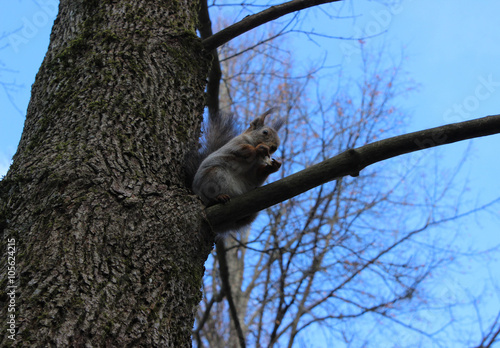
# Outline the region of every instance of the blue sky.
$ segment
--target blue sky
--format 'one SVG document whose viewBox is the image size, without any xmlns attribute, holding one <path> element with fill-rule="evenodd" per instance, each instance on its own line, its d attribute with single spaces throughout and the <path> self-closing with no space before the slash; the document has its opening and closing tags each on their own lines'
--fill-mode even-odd
<svg viewBox="0 0 500 348">
<path fill-rule="evenodd" d="M 500 27 L 498 23 L 500 4 L 498 0 L 471 1 L 457 0 L 432 1 L 428 0 L 406 0 L 395 6 L 386 7 L 372 1 L 357 1 L 336 6 L 343 6 L 342 14 L 356 14 L 356 18 L 347 20 L 325 19 L 317 9 L 309 13 L 312 19 L 308 24 L 318 32 L 336 36 L 353 37 L 360 33 L 366 36 L 381 34 L 374 39 L 390 44 L 390 50 L 403 48 L 407 59 L 405 69 L 409 75 L 420 87 L 404 101 L 404 106 L 412 117 L 407 131 L 412 131 L 500 113 Z M 56 14 L 57 0 L 13 0 L 3 1 L 0 16 L 0 143 L 0 175 L 4 175 L 15 151 L 21 135 L 32 83 L 47 49 L 51 27 Z M 500 135 L 475 139 L 459 179 L 468 180 L 468 191 L 465 198 L 470 202 L 470 208 L 484 204 L 500 196 L 500 162 L 499 157 Z M 471 238 L 460 242 L 481 249 L 500 244 L 500 206 L 496 205 L 488 212 L 467 220 L 464 236 Z M 328 51 L 327 64 L 334 65 L 342 63 L 348 67 L 359 52 L 351 41 L 335 41 L 316 38 L 320 46 L 310 42 L 296 41 L 297 57 L 307 59 L 312 53 L 319 57 Z M 499 258 L 492 257 L 489 265 L 494 274 L 493 279 L 487 279 L 486 268 L 472 262 L 461 284 L 471 290 L 496 286 L 500 290 L 500 271 Z M 470 142 L 442 147 L 439 152 L 442 168 L 453 168 L 461 157 Z M 491 291 L 493 310 L 498 311 L 500 291 Z"/>
<path fill-rule="evenodd" d="M 34 81 L 35 76 L 42 61 L 48 46 L 50 31 L 57 12 L 58 1 L 52 0 L 35 0 L 31 1 L 22 0 L 18 1 L 3 1 L 0 14 L 0 103 L 2 112 L 0 116 L 0 176 L 5 174 L 11 159 L 16 150 L 23 128 L 25 115 L 30 96 L 31 85 Z"/>
<path fill-rule="evenodd" d="M 384 6 L 376 1 L 354 1 L 342 5 L 342 11 L 335 14 L 342 18 L 353 14 L 353 19 L 326 19 L 321 11 L 315 10 L 306 25 L 320 33 L 343 37 L 376 36 L 366 42 L 385 47 L 397 56 L 403 51 L 406 58 L 403 68 L 419 87 L 404 100 L 403 107 L 412 117 L 406 131 L 413 131 L 500 113 L 500 29 L 498 25 L 499 1 L 453 1 L 407 0 L 399 2 L 396 6 Z M 438 175 L 444 175 L 453 171 L 470 146 L 466 161 L 457 179 L 457 183 L 466 185 L 467 191 L 461 198 L 465 210 L 484 205 L 500 196 L 500 182 L 497 177 L 500 170 L 500 134 L 429 150 L 421 154 L 435 160 L 439 165 Z M 446 301 L 448 297 L 457 298 L 464 305 L 462 315 L 470 316 L 470 328 L 477 326 L 479 321 L 472 307 L 464 304 L 474 296 L 485 295 L 477 306 L 486 327 L 488 317 L 497 314 L 500 309 L 500 261 L 496 252 L 486 259 L 463 258 L 457 269 L 438 274 L 428 285 Z M 460 238 L 453 245 L 461 250 L 486 250 L 500 244 L 500 205 L 496 204 L 489 210 L 464 220 L 458 225 L 450 228 L 460 229 Z M 305 60 L 310 59 L 312 51 L 318 56 L 328 55 L 325 65 L 334 66 L 342 62 L 342 68 L 355 68 L 360 52 L 356 41 L 332 40 L 315 37 L 317 44 L 302 40 L 296 44 L 296 54 Z M 438 326 L 439 319 L 430 310 L 427 314 L 430 332 Z M 455 231 L 444 228 L 432 232 L 451 236 Z M 450 337 L 449 346 L 460 346 L 451 343 L 454 337 Z"/>
</svg>

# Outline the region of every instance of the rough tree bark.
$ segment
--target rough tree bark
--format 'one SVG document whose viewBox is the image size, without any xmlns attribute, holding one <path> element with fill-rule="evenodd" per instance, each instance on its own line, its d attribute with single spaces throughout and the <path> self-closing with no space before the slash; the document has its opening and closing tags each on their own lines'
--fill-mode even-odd
<svg viewBox="0 0 500 348">
<path fill-rule="evenodd" d="M 186 153 L 198 138 L 204 103 L 204 91 L 209 64 L 195 31 L 199 1 L 76 1 L 62 0 L 52 33 L 50 46 L 33 86 L 24 131 L 12 166 L 0 185 L 0 228 L 2 232 L 2 292 L 8 287 L 5 263 L 8 240 L 15 239 L 15 321 L 18 330 L 14 341 L 7 337 L 7 306 L 1 305 L 1 346 L 52 346 L 179 347 L 190 346 L 195 309 L 202 296 L 200 290 L 205 261 L 212 246 L 212 236 L 200 233 L 201 205 L 185 186 L 182 165 Z M 6 304 L 10 299 L 4 292 L 0 300 Z"/>
</svg>

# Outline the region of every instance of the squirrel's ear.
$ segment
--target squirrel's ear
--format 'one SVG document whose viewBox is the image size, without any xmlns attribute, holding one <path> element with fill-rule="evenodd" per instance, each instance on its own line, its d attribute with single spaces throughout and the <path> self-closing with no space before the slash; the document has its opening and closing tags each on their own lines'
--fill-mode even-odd
<svg viewBox="0 0 500 348">
<path fill-rule="evenodd" d="M 284 125 L 285 121 L 286 120 L 282 117 L 277 117 L 279 118 L 274 119 L 272 124 L 271 127 L 272 128 L 276 131 L 280 131 L 278 130 Z"/>
<path fill-rule="evenodd" d="M 271 108 L 255 119 L 250 123 L 250 130 L 253 130 L 258 129 L 263 127 L 265 123 L 265 118 L 270 114 L 275 111 L 275 108 Z"/>
</svg>

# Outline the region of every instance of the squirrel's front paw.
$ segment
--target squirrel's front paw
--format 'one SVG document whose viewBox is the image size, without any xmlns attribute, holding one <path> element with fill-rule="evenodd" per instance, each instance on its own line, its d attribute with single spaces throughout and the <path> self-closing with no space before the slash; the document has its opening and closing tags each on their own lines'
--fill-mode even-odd
<svg viewBox="0 0 500 348">
<path fill-rule="evenodd" d="M 228 202 L 229 200 L 230 202 L 230 196 L 226 194 L 218 194 L 220 195 L 216 196 L 216 201 L 219 203 L 223 203 L 223 204 Z"/>
<path fill-rule="evenodd" d="M 262 172 L 266 177 L 270 174 L 278 171 L 282 164 L 282 163 L 278 161 L 273 158 L 274 159 L 269 160 L 269 162 L 262 166 Z"/>
<path fill-rule="evenodd" d="M 273 158 L 271 164 L 271 166 L 277 171 L 281 166 L 282 164 L 283 163 Z"/>
<path fill-rule="evenodd" d="M 263 144 L 259 144 L 256 148 L 257 153 L 263 157 L 270 156 L 270 149 L 267 145 Z"/>
</svg>

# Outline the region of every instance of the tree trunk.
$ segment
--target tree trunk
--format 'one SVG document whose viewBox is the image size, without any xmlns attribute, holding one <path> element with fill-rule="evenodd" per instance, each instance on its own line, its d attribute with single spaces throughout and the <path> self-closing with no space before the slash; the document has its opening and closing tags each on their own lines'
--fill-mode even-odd
<svg viewBox="0 0 500 348">
<path fill-rule="evenodd" d="M 62 0 L 52 33 L 50 45 L 33 87 L 24 130 L 14 161 L 7 175 L 0 183 L 0 227 L 2 231 L 2 290 L 14 289 L 15 298 L 4 293 L 0 300 L 13 306 L 1 305 L 2 345 L 45 346 L 190 347 L 194 313 L 202 295 L 200 290 L 205 261 L 212 246 L 213 236 L 200 232 L 201 203 L 186 189 L 183 167 L 184 158 L 198 137 L 203 108 L 208 62 L 195 31 L 199 1 L 76 1 Z M 15 272 L 7 275 L 7 242 L 15 245 Z M 7 320 L 11 314 L 15 315 L 15 340 L 5 334 L 9 328 Z"/>
</svg>

